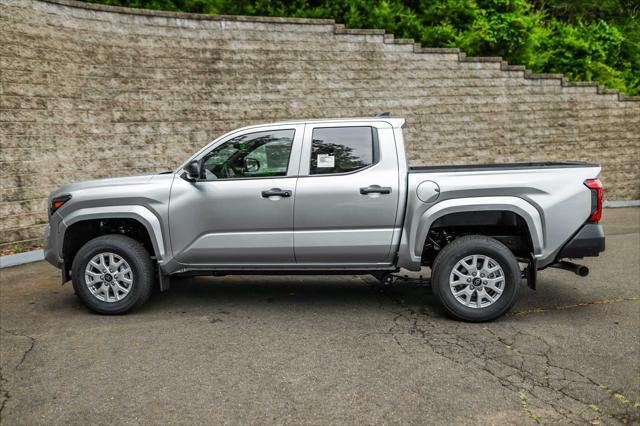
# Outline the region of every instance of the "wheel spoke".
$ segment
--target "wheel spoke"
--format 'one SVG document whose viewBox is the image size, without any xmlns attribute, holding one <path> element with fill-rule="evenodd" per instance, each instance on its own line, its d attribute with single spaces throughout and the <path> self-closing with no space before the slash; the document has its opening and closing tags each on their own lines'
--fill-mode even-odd
<svg viewBox="0 0 640 426">
<path fill-rule="evenodd" d="M 454 296 L 459 297 L 457 296 L 464 295 L 470 296 L 470 292 L 471 293 L 468 286 L 464 288 L 456 292 L 456 291 L 453 292 Z"/>
<path fill-rule="evenodd" d="M 468 276 L 462 273 L 456 269 L 454 269 L 453 272 L 453 274 L 461 279 L 466 279 L 467 277 Z"/>
<path fill-rule="evenodd" d="M 103 282 L 96 282 L 94 283 L 88 283 L 87 286 L 88 287 L 90 291 L 95 292 L 93 291 L 99 292 L 100 287 L 105 285 L 104 284 Z"/>
<path fill-rule="evenodd" d="M 122 286 L 118 283 L 116 283 L 115 288 L 116 291 L 122 291 L 123 295 L 129 294 L 127 293 L 129 292 L 128 288 L 126 288 Z"/>
<path fill-rule="evenodd" d="M 101 275 L 102 274 L 94 272 L 88 271 L 85 272 L 85 273 L 90 276 L 94 278 L 94 279 L 93 283 L 98 282 L 102 282 Z"/>
<path fill-rule="evenodd" d="M 488 280 L 488 282 L 486 285 L 486 287 L 490 289 L 499 294 L 500 294 L 504 291 L 501 288 L 497 287 L 497 280 Z"/>
<path fill-rule="evenodd" d="M 482 292 L 483 299 L 484 298 L 488 299 L 490 303 L 493 303 L 495 300 L 495 298 L 494 298 L 487 293 L 485 289 L 483 289 Z"/>
<path fill-rule="evenodd" d="M 468 260 L 464 260 L 462 262 L 469 275 L 475 272 L 477 272 L 477 256 L 475 256 L 471 258 L 473 259 Z"/>
<path fill-rule="evenodd" d="M 450 282 L 450 286 L 453 287 L 461 285 L 468 285 L 468 284 L 467 280 L 468 276 L 463 274 L 460 272 L 456 270 L 454 270 L 452 274 L 459 279 L 451 279 Z"/>
<path fill-rule="evenodd" d="M 481 305 L 482 297 L 480 293 L 480 291 L 476 290 L 476 302 L 477 308 L 481 308 L 482 307 Z"/>
<path fill-rule="evenodd" d="M 489 258 L 485 258 L 481 271 L 486 274 L 488 275 L 496 271 L 501 268 L 497 265 L 495 262 L 493 267 L 490 266 L 490 262 L 491 262 Z"/>
<path fill-rule="evenodd" d="M 108 286 L 104 284 L 100 287 L 100 292 L 103 296 L 105 300 L 106 301 L 108 302 L 109 301 Z"/>
<path fill-rule="evenodd" d="M 94 261 L 96 260 L 91 260 L 89 263 L 89 265 L 93 266 L 95 268 L 100 271 L 102 271 L 104 269 L 103 265 L 102 265 L 98 263 Z"/>
<path fill-rule="evenodd" d="M 473 257 L 469 265 L 470 265 L 468 270 L 470 274 L 476 273 L 477 271 L 477 256 L 473 256 Z"/>
</svg>

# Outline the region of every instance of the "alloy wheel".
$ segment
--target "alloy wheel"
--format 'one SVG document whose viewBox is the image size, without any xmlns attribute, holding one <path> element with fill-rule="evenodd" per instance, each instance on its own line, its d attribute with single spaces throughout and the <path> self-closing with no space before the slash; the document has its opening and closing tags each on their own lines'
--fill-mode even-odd
<svg viewBox="0 0 640 426">
<path fill-rule="evenodd" d="M 131 290 L 133 285 L 133 273 L 131 267 L 123 257 L 111 252 L 104 252 L 96 255 L 88 262 L 85 271 L 85 282 L 91 294 L 99 300 L 110 303 L 118 302 L 125 298 Z"/>
<path fill-rule="evenodd" d="M 484 255 L 477 254 L 464 257 L 456 263 L 451 272 L 449 282 L 451 291 L 456 300 L 463 305 L 472 308 L 485 308 L 494 304 L 501 296 L 505 288 L 505 275 L 503 270 L 499 263 L 491 257 Z"/>
</svg>

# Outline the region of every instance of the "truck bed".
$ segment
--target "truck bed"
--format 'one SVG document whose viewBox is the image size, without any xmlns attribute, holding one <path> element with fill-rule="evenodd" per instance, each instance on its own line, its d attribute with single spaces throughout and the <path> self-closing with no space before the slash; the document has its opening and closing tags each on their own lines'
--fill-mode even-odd
<svg viewBox="0 0 640 426">
<path fill-rule="evenodd" d="M 590 190 L 584 183 L 587 179 L 597 179 L 601 169 L 600 165 L 574 161 L 562 162 L 530 162 L 518 163 L 424 166 L 409 167 L 407 183 L 407 204 L 404 225 L 410 240 L 408 246 L 414 251 L 400 258 L 410 258 L 415 262 L 421 255 L 422 245 L 426 238 L 426 232 L 439 214 L 445 215 L 452 211 L 478 211 L 501 210 L 513 211 L 525 220 L 532 237 L 534 254 L 538 267 L 542 268 L 554 260 L 557 253 L 588 219 L 593 205 Z M 422 186 L 421 199 L 417 189 Z"/>
<path fill-rule="evenodd" d="M 450 172 L 474 170 L 478 171 L 489 170 L 502 170 L 506 169 L 515 170 L 527 169 L 546 168 L 560 168 L 583 167 L 598 167 L 598 165 L 581 161 L 569 161 L 565 162 L 532 162 L 510 163 L 477 164 L 463 165 L 448 165 L 426 166 L 409 166 L 409 173 L 440 172 Z"/>
</svg>

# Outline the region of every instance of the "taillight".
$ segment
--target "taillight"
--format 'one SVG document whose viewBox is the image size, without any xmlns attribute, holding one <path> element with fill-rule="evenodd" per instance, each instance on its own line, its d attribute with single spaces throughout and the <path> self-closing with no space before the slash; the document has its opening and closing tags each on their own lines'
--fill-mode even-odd
<svg viewBox="0 0 640 426">
<path fill-rule="evenodd" d="M 598 179 L 589 179 L 583 183 L 590 189 L 591 193 L 591 213 L 588 222 L 599 222 L 602 217 L 603 195 L 603 187 L 601 181 Z"/>
<path fill-rule="evenodd" d="M 63 195 L 52 199 L 50 207 L 50 215 L 52 215 L 69 200 L 71 199 L 71 195 Z"/>
</svg>

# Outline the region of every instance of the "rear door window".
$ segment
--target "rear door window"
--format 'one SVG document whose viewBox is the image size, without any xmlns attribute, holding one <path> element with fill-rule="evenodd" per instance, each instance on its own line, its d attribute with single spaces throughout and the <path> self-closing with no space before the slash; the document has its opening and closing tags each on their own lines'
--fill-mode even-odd
<svg viewBox="0 0 640 426">
<path fill-rule="evenodd" d="M 368 167 L 376 162 L 377 140 L 377 129 L 367 126 L 355 127 L 315 128 L 312 134 L 312 142 L 310 164 L 310 175 L 345 173 L 352 172 Z"/>
</svg>

